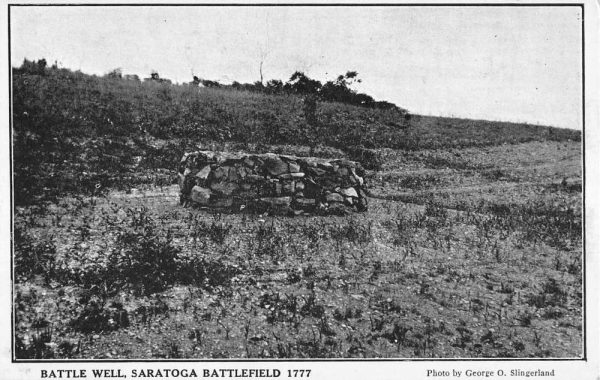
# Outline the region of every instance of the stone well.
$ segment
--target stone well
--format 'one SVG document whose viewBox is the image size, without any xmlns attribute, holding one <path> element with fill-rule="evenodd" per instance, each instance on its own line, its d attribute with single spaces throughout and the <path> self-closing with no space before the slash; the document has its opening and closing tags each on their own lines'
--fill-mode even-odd
<svg viewBox="0 0 600 380">
<path fill-rule="evenodd" d="M 367 211 L 367 199 L 364 190 L 364 169 L 356 162 L 345 160 L 332 160 L 271 154 L 251 154 L 226 152 L 198 151 L 184 154 L 178 169 L 179 175 L 180 199 L 182 204 L 215 209 L 222 209 L 233 211 L 268 212 L 272 214 L 335 214 L 340 215 L 357 211 Z"/>
</svg>

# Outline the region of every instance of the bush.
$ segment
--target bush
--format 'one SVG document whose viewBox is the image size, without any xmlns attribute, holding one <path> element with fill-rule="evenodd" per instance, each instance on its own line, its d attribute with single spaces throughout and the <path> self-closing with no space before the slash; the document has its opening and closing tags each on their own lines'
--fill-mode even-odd
<svg viewBox="0 0 600 380">
<path fill-rule="evenodd" d="M 128 220 L 117 226 L 115 233 L 116 237 L 108 252 L 95 251 L 83 252 L 75 248 L 67 252 L 61 260 L 57 278 L 61 283 L 69 283 L 78 285 L 85 289 L 90 291 L 104 301 L 122 291 L 130 290 L 137 294 L 146 295 L 162 291 L 175 282 L 177 277 L 177 261 L 181 250 L 174 246 L 170 232 L 162 232 L 150 215 L 147 208 L 143 207 L 138 209 L 127 209 Z"/>
<path fill-rule="evenodd" d="M 177 269 L 177 257 L 181 250 L 172 244 L 172 237 L 169 230 L 163 237 L 148 214 L 146 207 L 136 210 L 128 210 L 132 220 L 128 229 L 120 231 L 114 248 L 109 255 L 107 268 L 110 282 L 116 289 L 131 286 L 136 293 L 145 294 L 160 292 L 175 281 Z"/>
<path fill-rule="evenodd" d="M 85 333 L 96 332 L 102 332 L 116 330 L 121 327 L 129 327 L 129 319 L 127 311 L 123 309 L 122 303 L 114 302 L 107 306 L 98 300 L 90 300 L 92 301 L 87 303 L 82 311 L 76 318 L 71 321 L 71 326 L 77 330 Z"/>
<path fill-rule="evenodd" d="M 14 262 L 14 266 L 15 274 L 19 280 L 25 280 L 34 275 L 44 275 L 47 281 L 52 277 L 55 267 L 56 248 L 54 242 L 48 239 L 43 239 L 38 242 L 34 242 L 31 236 L 28 235 L 20 228 L 16 226 L 14 234 L 15 249 Z"/>
</svg>

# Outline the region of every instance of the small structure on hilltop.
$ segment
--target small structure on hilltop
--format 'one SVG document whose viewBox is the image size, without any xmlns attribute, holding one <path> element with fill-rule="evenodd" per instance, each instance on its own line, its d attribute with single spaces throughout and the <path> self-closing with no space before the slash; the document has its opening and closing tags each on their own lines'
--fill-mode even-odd
<svg viewBox="0 0 600 380">
<path fill-rule="evenodd" d="M 297 157 L 270 153 L 264 154 L 250 154 L 227 152 L 198 151 L 184 154 L 178 169 L 179 175 L 180 199 L 182 204 L 217 209 L 236 211 L 243 210 L 260 213 L 265 212 L 281 215 L 324 214 L 344 215 L 350 212 L 367 210 L 367 199 L 364 190 L 364 170 L 359 163 L 346 160 L 328 160 L 309 157 Z"/>
</svg>

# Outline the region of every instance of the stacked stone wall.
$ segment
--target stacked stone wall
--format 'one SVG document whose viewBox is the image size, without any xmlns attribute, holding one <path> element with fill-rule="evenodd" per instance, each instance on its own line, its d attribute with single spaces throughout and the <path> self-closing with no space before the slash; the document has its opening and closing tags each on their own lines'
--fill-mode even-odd
<svg viewBox="0 0 600 380">
<path fill-rule="evenodd" d="M 271 154 L 249 154 L 226 152 L 199 151 L 184 154 L 178 169 L 181 204 L 234 211 L 267 212 L 274 214 L 345 214 L 350 212 L 367 210 L 367 199 L 364 190 L 364 170 L 360 164 L 346 160 L 332 160 Z"/>
</svg>

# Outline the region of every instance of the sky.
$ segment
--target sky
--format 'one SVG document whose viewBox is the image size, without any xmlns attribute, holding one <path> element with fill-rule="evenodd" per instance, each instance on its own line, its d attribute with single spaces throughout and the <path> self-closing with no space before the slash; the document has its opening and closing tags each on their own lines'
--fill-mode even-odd
<svg viewBox="0 0 600 380">
<path fill-rule="evenodd" d="M 176 82 L 190 82 L 193 76 L 224 82 L 254 82 L 260 79 L 260 63 L 263 62 L 264 79 L 288 79 L 296 69 L 320 81 L 330 80 L 350 70 L 357 71 L 362 82 L 354 88 L 379 100 L 387 100 L 418 114 L 523 122 L 577 129 L 582 129 L 581 7 L 530 7 L 423 6 L 347 7 L 250 7 L 246 6 L 206 7 L 181 6 L 71 7 L 11 7 L 11 64 L 19 67 L 24 59 L 45 59 L 62 67 L 100 75 L 120 67 L 124 73 L 148 77 L 152 70 Z"/>
</svg>

